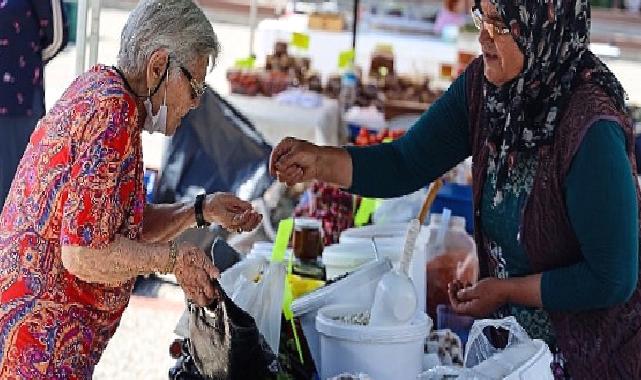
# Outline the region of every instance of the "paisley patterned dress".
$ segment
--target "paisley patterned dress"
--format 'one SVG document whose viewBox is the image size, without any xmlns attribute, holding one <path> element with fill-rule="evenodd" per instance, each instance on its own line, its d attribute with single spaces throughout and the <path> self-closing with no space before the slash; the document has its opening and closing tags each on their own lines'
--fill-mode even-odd
<svg viewBox="0 0 641 380">
<path fill-rule="evenodd" d="M 135 99 L 125 91 L 123 81 L 113 69 L 100 65 L 94 67 L 74 81 L 54 107 L 40 122 L 33 134 L 19 167 L 0 219 L 0 370 L 0 379 L 89 379 L 108 341 L 115 331 L 130 297 L 133 280 L 117 288 L 83 281 L 68 272 L 61 262 L 61 246 L 68 245 L 100 249 L 106 247 L 118 234 L 138 240 L 142 231 L 142 219 L 145 202 L 144 196 L 141 136 Z"/>
</svg>

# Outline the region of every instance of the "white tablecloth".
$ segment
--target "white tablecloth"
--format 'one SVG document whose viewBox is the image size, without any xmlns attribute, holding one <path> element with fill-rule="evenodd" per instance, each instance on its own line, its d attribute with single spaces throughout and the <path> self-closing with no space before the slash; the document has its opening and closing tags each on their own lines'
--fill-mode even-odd
<svg viewBox="0 0 641 380">
<path fill-rule="evenodd" d="M 337 100 L 324 98 L 321 107 L 311 109 L 281 104 L 273 98 L 263 97 L 252 97 L 232 94 L 226 97 L 238 110 L 251 120 L 269 143 L 275 145 L 285 137 L 290 136 L 314 142 L 321 145 L 338 145 L 343 135 L 341 128 L 341 117 Z"/>
</svg>

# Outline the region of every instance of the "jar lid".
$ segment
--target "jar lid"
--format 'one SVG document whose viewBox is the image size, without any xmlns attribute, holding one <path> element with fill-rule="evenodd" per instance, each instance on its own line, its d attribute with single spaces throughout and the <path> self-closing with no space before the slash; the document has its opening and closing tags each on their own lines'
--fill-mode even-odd
<svg viewBox="0 0 641 380">
<path fill-rule="evenodd" d="M 323 226 L 322 225 L 321 221 L 313 218 L 295 218 L 294 220 L 294 224 L 295 228 L 308 228 L 319 229 Z"/>
</svg>

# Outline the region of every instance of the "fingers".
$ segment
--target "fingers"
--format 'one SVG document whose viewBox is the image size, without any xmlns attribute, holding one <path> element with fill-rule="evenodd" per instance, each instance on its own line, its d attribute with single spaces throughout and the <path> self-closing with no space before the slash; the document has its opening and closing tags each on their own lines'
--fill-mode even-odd
<svg viewBox="0 0 641 380">
<path fill-rule="evenodd" d="M 270 157 L 270 174 L 275 177 L 277 174 L 277 169 L 276 167 L 280 160 L 283 155 L 288 153 L 297 140 L 289 137 L 281 141 L 273 150 Z"/>
<path fill-rule="evenodd" d="M 204 307 L 209 306 L 210 302 L 204 294 L 205 293 L 199 292 L 198 291 L 190 297 L 188 296 L 191 300 L 195 302 L 198 306 Z"/>
<path fill-rule="evenodd" d="M 219 277 L 220 273 L 218 269 L 210 262 L 209 262 L 204 265 L 204 269 L 211 280 L 216 279 Z"/>
<path fill-rule="evenodd" d="M 212 280 L 219 277 L 219 271 L 200 248 L 185 243 L 181 248 L 185 251 L 181 259 L 181 268 L 176 273 L 176 277 L 188 298 L 200 306 L 207 306 L 218 296 Z"/>
<path fill-rule="evenodd" d="M 460 302 L 457 297 L 457 294 L 461 287 L 461 283 L 458 281 L 453 281 L 455 282 L 450 282 L 448 285 L 448 294 L 450 302 L 453 307 L 456 307 Z"/>
<path fill-rule="evenodd" d="M 285 179 L 294 182 L 295 182 L 303 177 L 304 171 L 301 167 L 296 165 L 292 165 L 285 170 L 282 175 Z"/>
<path fill-rule="evenodd" d="M 251 210 L 253 206 L 249 202 L 242 200 L 231 194 L 227 194 L 225 200 L 224 198 L 225 207 L 230 210 L 238 212 L 243 211 Z"/>
<path fill-rule="evenodd" d="M 295 166 L 291 166 L 284 172 L 279 172 L 277 178 L 280 182 L 284 182 L 290 187 L 305 181 L 306 177 L 305 176 L 305 171 L 301 167 Z"/>
<path fill-rule="evenodd" d="M 468 302 L 477 299 L 481 297 L 481 295 L 477 286 L 473 285 L 474 286 L 469 286 L 459 290 L 457 293 L 457 299 L 461 302 Z"/>
<path fill-rule="evenodd" d="M 476 316 L 481 314 L 478 311 L 479 307 L 478 303 L 478 299 L 473 301 L 467 302 L 461 302 L 454 305 L 453 306 L 454 311 L 458 314 L 472 316 Z"/>
</svg>

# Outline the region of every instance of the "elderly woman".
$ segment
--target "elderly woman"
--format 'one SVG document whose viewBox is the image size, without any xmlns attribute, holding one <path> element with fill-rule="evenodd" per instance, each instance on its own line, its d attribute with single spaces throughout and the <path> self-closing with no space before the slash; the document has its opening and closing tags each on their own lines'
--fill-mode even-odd
<svg viewBox="0 0 641 380">
<path fill-rule="evenodd" d="M 391 197 L 407 194 L 434 180 L 467 156 L 472 155 L 475 220 L 475 233 L 483 280 L 461 290 L 451 287 L 450 299 L 457 312 L 479 317 L 514 315 L 532 337 L 544 339 L 555 352 L 554 373 L 558 378 L 641 379 L 641 294 L 638 283 L 639 215 L 638 187 L 635 180 L 632 129 L 624 105 L 624 91 L 614 75 L 589 49 L 590 6 L 587 0 L 514 2 L 505 0 L 481 0 L 472 8 L 483 52 L 399 142 L 364 148 L 319 147 L 289 138 L 280 143 L 272 154 L 271 171 L 288 184 L 317 178 L 340 185 L 364 196 Z"/>
<path fill-rule="evenodd" d="M 209 303 L 216 294 L 211 282 L 219 273 L 201 249 L 187 243 L 178 245 L 171 240 L 188 227 L 214 222 L 233 230 L 251 230 L 260 222 L 260 216 L 245 202 L 226 194 L 199 196 L 194 204 L 144 205 L 141 135 L 143 129 L 173 135 L 185 113 L 198 105 L 208 64 L 213 64 L 220 47 L 211 25 L 201 10 L 190 0 L 142 0 L 132 12 L 123 30 L 118 67 L 96 66 L 76 79 L 49 113 L 41 120 L 33 134 L 16 175 L 0 220 L 0 300 L 1 352 L 0 379 L 88 379 L 117 326 L 130 297 L 135 276 L 157 272 L 173 273 L 189 298 L 202 305 Z"/>
</svg>

